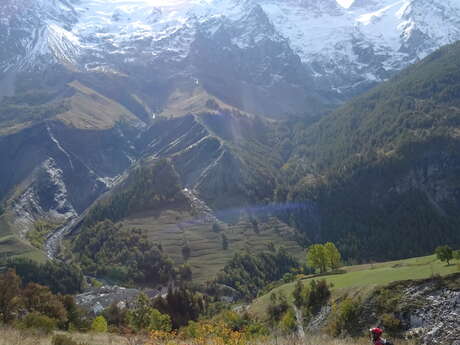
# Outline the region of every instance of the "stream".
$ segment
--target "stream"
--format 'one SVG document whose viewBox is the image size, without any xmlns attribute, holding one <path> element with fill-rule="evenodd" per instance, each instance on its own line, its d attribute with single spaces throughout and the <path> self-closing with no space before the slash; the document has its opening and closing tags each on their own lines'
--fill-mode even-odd
<svg viewBox="0 0 460 345">
<path fill-rule="evenodd" d="M 75 216 L 68 219 L 66 223 L 53 232 L 46 240 L 44 248 L 47 256 L 52 260 L 57 260 L 57 256 L 59 249 L 60 244 L 61 244 L 64 237 L 66 235 L 72 230 L 74 226 L 78 224 L 81 218 L 77 216 Z"/>
</svg>

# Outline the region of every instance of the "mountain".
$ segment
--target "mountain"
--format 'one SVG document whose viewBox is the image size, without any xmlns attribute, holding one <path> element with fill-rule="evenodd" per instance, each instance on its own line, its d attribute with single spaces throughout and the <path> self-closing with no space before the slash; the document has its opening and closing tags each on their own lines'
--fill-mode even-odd
<svg viewBox="0 0 460 345">
<path fill-rule="evenodd" d="M 401 257 L 409 253 L 417 255 L 423 252 L 429 252 L 442 243 L 458 244 L 460 240 L 458 229 L 459 195 L 459 131 L 460 49 L 460 43 L 442 48 L 387 82 L 350 102 L 306 129 L 297 131 L 296 151 L 285 166 L 286 171 L 303 171 L 299 182 L 292 188 L 288 199 L 306 202 L 309 208 L 296 213 L 297 226 L 305 231 L 312 241 L 335 240 L 348 257 L 363 258 Z"/>
<path fill-rule="evenodd" d="M 151 83 L 160 81 L 175 89 L 176 82 L 185 80 L 203 86 L 207 91 L 228 103 L 244 110 L 274 117 L 290 114 L 310 114 L 338 103 L 388 78 L 406 66 L 419 60 L 443 45 L 451 43 L 460 38 L 460 5 L 455 1 L 408 0 L 356 1 L 347 9 L 341 7 L 333 0 L 288 1 L 270 0 L 230 0 L 157 2 L 155 7 L 147 0 L 119 0 L 107 2 L 92 0 L 43 0 L 26 3 L 15 0 L 7 0 L 1 4 L 0 41 L 4 47 L 0 60 L 0 72 L 34 70 L 47 67 L 51 63 L 60 63 L 82 71 L 110 71 L 134 76 Z"/>
</svg>

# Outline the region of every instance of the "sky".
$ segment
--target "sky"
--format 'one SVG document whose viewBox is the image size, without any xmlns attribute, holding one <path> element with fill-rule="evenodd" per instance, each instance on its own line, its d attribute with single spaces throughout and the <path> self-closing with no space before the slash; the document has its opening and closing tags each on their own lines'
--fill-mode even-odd
<svg viewBox="0 0 460 345">
<path fill-rule="evenodd" d="M 354 1 L 352 0 L 336 0 L 338 4 L 339 3 L 342 7 L 348 8 L 351 4 Z"/>
</svg>

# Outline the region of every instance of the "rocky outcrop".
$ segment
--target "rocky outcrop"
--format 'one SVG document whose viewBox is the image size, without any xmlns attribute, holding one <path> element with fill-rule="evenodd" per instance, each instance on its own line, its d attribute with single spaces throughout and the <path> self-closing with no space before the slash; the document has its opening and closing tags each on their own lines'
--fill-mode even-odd
<svg viewBox="0 0 460 345">
<path fill-rule="evenodd" d="M 377 288 L 362 304 L 360 319 L 363 329 L 378 325 L 385 330 L 385 326 L 392 327 L 388 333 L 409 339 L 416 339 L 416 343 L 426 345 L 451 345 L 460 340 L 460 273 L 455 273 L 445 277 L 437 276 L 422 280 L 414 280 L 394 282 L 385 287 Z"/>
<path fill-rule="evenodd" d="M 411 311 L 405 315 L 405 320 L 408 324 L 409 329 L 406 333 L 406 337 L 420 337 L 420 343 L 428 345 L 441 344 L 453 345 L 460 342 L 460 286 L 456 290 L 446 287 L 437 289 L 434 285 L 429 283 L 419 286 L 409 287 L 404 292 L 404 298 L 407 302 L 413 304 L 420 303 L 424 306 Z"/>
<path fill-rule="evenodd" d="M 118 129 L 95 131 L 80 130 L 67 127 L 60 122 L 45 122 L 11 135 L 0 137 L 0 199 L 9 200 L 7 204 L 13 210 L 15 226 L 23 237 L 37 219 L 48 219 L 58 224 L 65 222 L 80 213 L 110 187 L 113 180 L 131 165 L 129 139 L 121 136 Z"/>
</svg>

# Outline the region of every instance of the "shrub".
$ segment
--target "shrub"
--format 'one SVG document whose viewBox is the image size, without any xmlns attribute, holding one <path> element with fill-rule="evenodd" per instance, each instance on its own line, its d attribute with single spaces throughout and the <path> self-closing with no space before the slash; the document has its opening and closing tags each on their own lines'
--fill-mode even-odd
<svg viewBox="0 0 460 345">
<path fill-rule="evenodd" d="M 80 344 L 75 341 L 71 338 L 65 335 L 56 334 L 58 335 L 54 335 L 52 339 L 52 345 L 83 345 L 85 344 Z"/>
<path fill-rule="evenodd" d="M 245 334 L 249 337 L 251 338 L 255 338 L 264 336 L 268 336 L 270 333 L 268 328 L 261 323 L 259 322 L 253 322 L 244 329 Z"/>
<path fill-rule="evenodd" d="M 270 296 L 270 303 L 268 306 L 267 311 L 270 323 L 273 325 L 281 321 L 282 318 L 289 308 L 289 305 L 286 298 L 283 294 L 279 293 L 281 294 L 272 293 Z"/>
<path fill-rule="evenodd" d="M 285 314 L 283 316 L 280 322 L 280 327 L 283 332 L 287 334 L 294 332 L 297 328 L 297 324 L 295 314 L 292 308 L 289 308 Z"/>
<path fill-rule="evenodd" d="M 401 303 L 401 293 L 396 289 L 387 288 L 383 288 L 378 291 L 376 302 L 377 302 L 377 308 L 379 312 L 390 313 L 398 310 Z"/>
<path fill-rule="evenodd" d="M 287 273 L 285 273 L 282 278 L 285 283 L 289 283 L 294 281 L 295 277 L 293 273 L 289 272 Z"/>
<path fill-rule="evenodd" d="M 103 317 L 105 316 L 99 315 L 101 316 L 97 316 L 93 321 L 91 326 L 91 330 L 96 332 L 103 333 L 107 332 L 108 328 L 108 325 L 106 319 Z"/>
<path fill-rule="evenodd" d="M 360 327 L 359 323 L 360 305 L 360 300 L 356 301 L 350 298 L 347 298 L 338 305 L 335 306 L 328 326 L 328 331 L 331 335 L 336 336 L 344 333 L 348 333 L 350 335 L 356 335 Z"/>
<path fill-rule="evenodd" d="M 158 310 L 152 307 L 149 298 L 144 294 L 140 294 L 137 299 L 135 308 L 128 312 L 128 317 L 129 323 L 131 327 L 138 331 L 146 330 L 153 331 L 155 330 L 169 332 L 172 328 L 171 318 L 168 314 L 163 314 Z"/>
<path fill-rule="evenodd" d="M 331 293 L 327 283 L 324 279 L 318 282 L 314 280 L 311 280 L 309 286 L 304 285 L 301 281 L 298 281 L 295 286 L 293 293 L 294 303 L 297 307 L 302 309 L 305 315 L 312 315 L 318 313 L 321 309 L 328 301 L 330 297 Z"/>
<path fill-rule="evenodd" d="M 383 314 L 381 318 L 382 324 L 385 330 L 392 334 L 398 333 L 401 329 L 401 321 L 393 315 L 388 313 L 384 314 Z"/>
<path fill-rule="evenodd" d="M 52 319 L 49 317 L 36 312 L 28 314 L 21 322 L 21 326 L 28 329 L 34 329 L 39 330 L 47 334 L 51 333 L 56 327 L 56 320 Z"/>
</svg>

